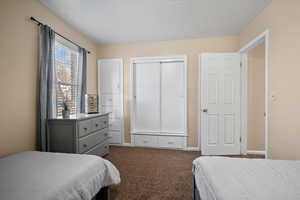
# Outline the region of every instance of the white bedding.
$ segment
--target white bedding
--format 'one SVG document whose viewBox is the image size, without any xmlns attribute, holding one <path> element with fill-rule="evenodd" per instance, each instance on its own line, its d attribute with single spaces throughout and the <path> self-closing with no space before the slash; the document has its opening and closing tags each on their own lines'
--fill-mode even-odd
<svg viewBox="0 0 300 200">
<path fill-rule="evenodd" d="M 108 161 L 97 156 L 89 155 L 68 154 L 56 153 L 34 152 L 22 152 L 0 159 L 0 199 L 7 200 L 90 200 L 98 192 L 100 188 L 114 184 L 120 183 L 120 176 L 118 171 L 113 164 Z"/>
<path fill-rule="evenodd" d="M 300 161 L 265 160 L 261 159 L 246 159 L 236 158 L 214 157 L 200 157 L 193 161 L 194 169 L 194 173 L 196 186 L 200 194 L 201 200 L 300 200 Z"/>
</svg>

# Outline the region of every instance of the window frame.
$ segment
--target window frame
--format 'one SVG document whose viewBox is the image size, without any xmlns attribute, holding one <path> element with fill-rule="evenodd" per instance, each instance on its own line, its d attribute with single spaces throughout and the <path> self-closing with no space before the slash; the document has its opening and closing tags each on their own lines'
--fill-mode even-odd
<svg viewBox="0 0 300 200">
<path fill-rule="evenodd" d="M 63 117 L 59 115 L 57 102 L 58 102 L 57 89 L 59 85 L 70 86 L 72 91 L 74 89 L 71 87 L 74 87 L 76 92 L 75 94 L 75 98 L 74 102 L 75 106 L 75 113 L 72 113 L 72 106 L 70 116 L 76 115 L 77 116 L 80 112 L 80 102 L 81 92 L 82 76 L 81 78 L 82 70 L 82 55 L 79 47 L 70 42 L 62 37 L 56 34 L 55 36 L 54 43 L 54 63 L 53 61 L 54 69 L 53 92 L 52 97 L 55 103 L 53 106 L 53 112 L 54 118 L 59 118 Z M 61 62 L 58 60 L 56 60 L 56 43 L 57 43 L 68 49 L 70 51 L 71 55 L 72 53 L 77 55 L 77 65 L 75 68 L 76 76 L 76 80 L 71 80 L 71 83 L 58 80 L 57 73 L 58 73 L 57 68 L 57 62 Z M 60 64 L 67 64 L 69 63 L 63 63 L 63 62 Z M 73 64 L 71 63 L 70 63 L 71 66 Z"/>
</svg>

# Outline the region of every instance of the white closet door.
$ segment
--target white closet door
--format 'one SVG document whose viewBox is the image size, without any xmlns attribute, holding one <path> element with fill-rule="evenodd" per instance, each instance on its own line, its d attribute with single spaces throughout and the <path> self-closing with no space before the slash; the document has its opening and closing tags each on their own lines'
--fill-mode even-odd
<svg viewBox="0 0 300 200">
<path fill-rule="evenodd" d="M 162 132 L 169 133 L 184 133 L 184 98 L 185 94 L 184 85 L 184 62 L 167 62 L 161 64 L 161 128 Z"/>
<path fill-rule="evenodd" d="M 110 143 L 115 144 L 122 144 L 123 122 L 123 104 L 122 99 L 123 101 L 122 86 L 122 68 L 123 68 L 121 59 L 105 59 L 103 60 L 99 60 L 98 65 L 98 84 L 99 92 L 100 110 L 104 112 L 110 112 L 109 117 L 109 125 Z"/>
<path fill-rule="evenodd" d="M 160 131 L 160 63 L 137 63 L 134 68 L 135 72 L 135 132 L 151 132 Z"/>
<path fill-rule="evenodd" d="M 120 92 L 120 78 L 121 74 L 120 72 L 121 68 L 121 64 L 119 59 L 109 59 L 105 60 L 101 60 L 99 69 L 99 73 L 101 77 L 100 80 L 100 85 L 101 91 L 100 89 L 101 94 L 119 94 Z"/>
</svg>

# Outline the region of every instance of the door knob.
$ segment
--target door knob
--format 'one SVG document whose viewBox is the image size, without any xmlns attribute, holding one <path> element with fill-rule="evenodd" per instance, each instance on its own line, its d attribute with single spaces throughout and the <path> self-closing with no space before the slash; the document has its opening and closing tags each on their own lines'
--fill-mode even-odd
<svg viewBox="0 0 300 200">
<path fill-rule="evenodd" d="M 207 113 L 208 111 L 208 109 L 202 109 L 202 113 L 203 112 Z"/>
</svg>

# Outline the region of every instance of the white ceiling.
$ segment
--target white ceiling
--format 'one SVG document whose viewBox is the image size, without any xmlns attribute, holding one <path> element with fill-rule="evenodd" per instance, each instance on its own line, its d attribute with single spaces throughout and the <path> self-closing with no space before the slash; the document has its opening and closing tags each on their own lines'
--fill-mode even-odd
<svg viewBox="0 0 300 200">
<path fill-rule="evenodd" d="M 233 35 L 239 34 L 241 30 L 271 2 L 271 0 L 39 0 L 53 12 L 81 32 L 95 41 L 100 44 L 137 42 L 186 39 L 205 37 L 215 37 Z"/>
</svg>

